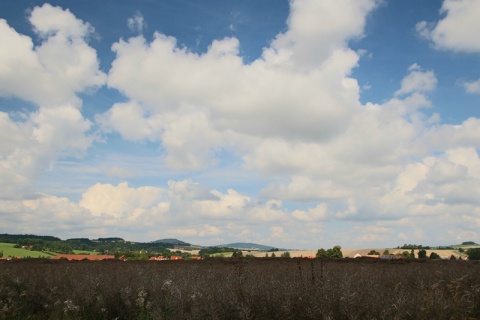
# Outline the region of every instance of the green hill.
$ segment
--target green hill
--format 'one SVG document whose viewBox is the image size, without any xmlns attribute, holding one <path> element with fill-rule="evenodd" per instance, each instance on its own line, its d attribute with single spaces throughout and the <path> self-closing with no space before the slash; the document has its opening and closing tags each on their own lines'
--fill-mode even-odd
<svg viewBox="0 0 480 320">
<path fill-rule="evenodd" d="M 166 238 L 168 239 L 163 239 L 152 241 L 154 243 L 162 243 L 176 245 L 189 246 L 190 244 L 180 240 L 171 238 Z"/>
<path fill-rule="evenodd" d="M 215 247 L 225 247 L 237 249 L 246 251 L 249 250 L 268 251 L 272 249 L 276 249 L 275 247 L 264 245 L 252 243 L 245 243 L 240 242 L 236 243 L 233 243 L 225 244 L 214 246 Z M 280 249 L 278 250 L 282 250 L 284 249 Z"/>
</svg>

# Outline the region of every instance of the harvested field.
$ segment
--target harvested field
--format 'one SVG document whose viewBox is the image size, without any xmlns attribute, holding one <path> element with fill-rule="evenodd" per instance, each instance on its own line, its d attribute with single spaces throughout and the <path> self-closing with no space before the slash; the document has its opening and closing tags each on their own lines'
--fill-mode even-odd
<svg viewBox="0 0 480 320">
<path fill-rule="evenodd" d="M 0 319 L 374 319 L 480 319 L 480 264 L 473 261 L 424 261 L 406 260 L 386 261 L 378 259 L 345 259 L 333 260 L 276 258 L 272 259 L 209 259 L 201 261 L 134 261 L 130 262 L 112 261 L 58 261 L 34 259 L 30 260 L 0 261 Z"/>
<path fill-rule="evenodd" d="M 371 250 L 375 250 L 383 254 L 385 248 L 370 248 L 368 249 L 342 249 L 342 253 L 344 257 L 348 257 L 353 258 L 357 253 L 363 256 L 368 254 Z M 461 257 L 465 258 L 467 254 L 461 254 L 456 250 L 426 250 L 428 257 L 433 251 L 443 257 L 449 257 L 453 255 L 457 258 Z M 289 250 L 290 256 L 293 258 L 297 258 L 301 257 L 305 258 L 310 257 L 315 257 L 317 250 Z M 247 253 L 256 257 L 265 257 L 265 253 L 271 256 L 272 252 L 255 252 L 243 251 L 244 257 Z M 400 254 L 405 251 L 409 252 L 412 250 L 402 249 L 388 249 L 391 254 Z M 287 251 L 275 251 L 275 256 L 280 257 L 282 253 Z M 414 250 L 416 257 L 419 250 Z"/>
</svg>

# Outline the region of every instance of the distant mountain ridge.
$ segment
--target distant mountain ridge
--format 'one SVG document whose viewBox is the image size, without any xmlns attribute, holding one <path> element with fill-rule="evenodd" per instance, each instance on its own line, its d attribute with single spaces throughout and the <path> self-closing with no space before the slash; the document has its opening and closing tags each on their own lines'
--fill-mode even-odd
<svg viewBox="0 0 480 320">
<path fill-rule="evenodd" d="M 236 249 L 247 250 L 253 250 L 268 251 L 272 249 L 276 249 L 278 248 L 275 247 L 264 245 L 252 243 L 236 242 L 238 243 L 232 243 L 219 245 L 213 246 L 211 247 L 227 247 Z M 279 250 L 285 250 L 283 249 L 278 249 Z"/>
<path fill-rule="evenodd" d="M 161 239 L 153 241 L 151 242 L 156 243 L 164 243 L 176 245 L 189 246 L 190 244 L 186 242 L 182 241 L 178 239 L 172 238 L 168 238 L 166 239 Z"/>
</svg>

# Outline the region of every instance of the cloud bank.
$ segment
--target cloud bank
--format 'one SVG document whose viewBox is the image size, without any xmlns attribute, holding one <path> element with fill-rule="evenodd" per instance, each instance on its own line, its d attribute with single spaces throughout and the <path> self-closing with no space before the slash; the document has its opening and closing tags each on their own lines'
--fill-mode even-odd
<svg viewBox="0 0 480 320">
<path fill-rule="evenodd" d="M 413 61 L 389 100 L 361 104 L 359 84 L 351 73 L 360 64 L 361 54 L 349 47 L 350 42 L 363 38 L 367 17 L 379 4 L 372 0 L 348 0 L 334 2 L 295 0 L 292 4 L 286 31 L 278 34 L 255 61 L 245 63 L 240 54 L 241 42 L 233 37 L 214 40 L 203 54 L 178 45 L 175 38 L 156 31 L 151 41 L 141 34 L 144 24 L 141 13 L 128 20 L 128 26 L 141 35 L 116 41 L 112 46 L 115 58 L 109 70 L 101 71 L 96 51 L 88 42 L 94 28 L 67 10 L 46 4 L 32 9 L 29 20 L 38 38 L 37 42 L 11 28 L 6 20 L 0 20 L 0 66 L 0 95 L 28 101 L 36 106 L 34 111 L 0 112 L 0 186 L 1 190 L 0 215 L 5 224 L 18 232 L 59 234 L 67 236 L 104 236 L 113 234 L 140 241 L 154 240 L 161 237 L 178 237 L 194 243 L 213 244 L 229 241 L 248 241 L 298 247 L 340 244 L 366 246 L 381 242 L 392 244 L 401 242 L 444 241 L 438 230 L 447 227 L 448 238 L 455 242 L 475 235 L 480 224 L 479 195 L 480 189 L 480 120 L 473 117 L 455 125 L 441 122 L 439 115 L 427 116 L 438 81 L 435 70 L 427 70 Z M 228 188 L 214 187 L 191 178 L 160 181 L 155 185 L 132 185 L 127 181 L 112 183 L 95 181 L 79 195 L 78 201 L 57 195 L 40 194 L 35 185 L 41 174 L 50 169 L 60 159 L 86 157 L 98 140 L 109 142 L 115 135 L 132 144 L 153 144 L 162 152 L 157 169 L 214 175 L 233 161 L 235 173 L 255 176 L 258 193 L 236 190 L 234 180 L 227 180 Z M 477 40 L 457 32 L 478 25 L 471 22 L 478 17 L 477 1 L 445 1 L 442 8 L 446 16 L 430 29 L 425 21 L 417 24 L 417 31 L 441 50 L 478 52 Z M 126 99 L 114 103 L 109 110 L 87 120 L 83 115 L 80 94 L 94 90 L 104 85 L 120 92 Z M 467 92 L 478 93 L 473 82 L 465 84 Z M 110 168 L 124 177 L 130 177 L 120 168 Z M 59 222 L 57 227 L 45 222 L 53 219 Z"/>
</svg>

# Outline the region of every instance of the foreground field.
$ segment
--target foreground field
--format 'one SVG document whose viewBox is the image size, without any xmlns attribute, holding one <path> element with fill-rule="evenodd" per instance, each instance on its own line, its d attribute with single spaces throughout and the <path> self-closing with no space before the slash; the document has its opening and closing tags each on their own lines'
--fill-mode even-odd
<svg viewBox="0 0 480 320">
<path fill-rule="evenodd" d="M 337 261 L 306 259 L 212 259 L 201 261 L 126 262 L 114 261 L 82 261 L 74 262 L 31 259 L 33 260 L 0 261 L 0 319 L 374 319 L 455 319 L 480 318 L 480 264 L 470 261 L 428 261 L 420 262 L 341 259 Z"/>
</svg>

